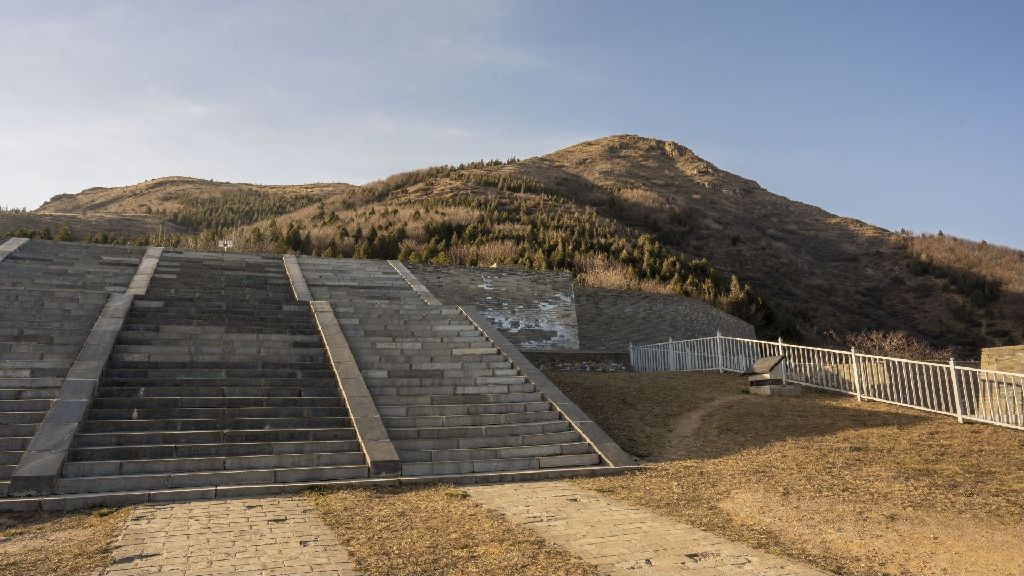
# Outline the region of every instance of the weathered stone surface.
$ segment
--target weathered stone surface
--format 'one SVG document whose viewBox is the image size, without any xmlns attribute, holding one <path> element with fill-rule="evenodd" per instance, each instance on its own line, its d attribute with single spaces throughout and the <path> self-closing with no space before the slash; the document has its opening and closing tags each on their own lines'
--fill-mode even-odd
<svg viewBox="0 0 1024 576">
<path fill-rule="evenodd" d="M 266 574 L 355 575 L 356 569 L 345 550 L 303 498 L 287 497 L 210 501 L 212 490 L 192 490 L 191 499 L 200 500 L 183 504 L 146 506 L 134 511 L 113 552 L 113 563 L 100 574 L 110 576 L 157 573 L 166 574 L 205 574 L 209 575 Z M 156 493 L 153 501 L 160 499 Z"/>
<path fill-rule="evenodd" d="M 983 348 L 981 352 L 981 369 L 1017 373 L 1024 373 L 1024 345 L 1018 345 L 1016 346 L 1010 346 Z"/>
<path fill-rule="evenodd" d="M 474 306 L 512 342 L 521 349 L 534 350 L 576 349 L 580 348 L 571 277 L 568 273 L 541 272 L 517 268 L 483 268 L 439 266 L 410 262 L 407 267 L 445 304 Z"/>
</svg>

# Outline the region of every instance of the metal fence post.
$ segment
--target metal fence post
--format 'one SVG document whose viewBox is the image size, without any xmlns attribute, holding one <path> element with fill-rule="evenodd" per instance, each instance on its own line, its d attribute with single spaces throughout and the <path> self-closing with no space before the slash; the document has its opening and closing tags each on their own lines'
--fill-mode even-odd
<svg viewBox="0 0 1024 576">
<path fill-rule="evenodd" d="M 716 345 L 718 370 L 720 374 L 724 372 L 724 363 L 722 351 L 722 336 L 720 331 L 716 331 Z"/>
<path fill-rule="evenodd" d="M 786 359 L 784 359 L 782 365 L 782 383 L 784 386 L 787 382 L 787 377 L 788 363 Z M 781 336 L 778 339 L 778 356 L 784 356 L 783 340 Z"/>
<path fill-rule="evenodd" d="M 952 384 L 956 410 L 957 419 L 959 423 L 964 423 L 963 415 L 963 411 L 961 399 L 961 391 L 954 358 L 951 357 L 949 362 L 951 379 Z"/>
<path fill-rule="evenodd" d="M 670 336 L 666 349 L 666 353 L 668 358 L 668 370 L 673 371 L 678 370 L 678 359 L 675 353 L 673 344 L 673 340 Z"/>
<path fill-rule="evenodd" d="M 629 342 L 629 356 L 630 366 L 633 371 L 639 371 L 637 368 L 635 356 L 634 346 L 632 342 Z"/>
<path fill-rule="evenodd" d="M 853 374 L 856 397 L 858 402 L 862 401 L 862 392 L 859 369 L 855 348 L 851 347 L 851 356 L 853 367 Z"/>
</svg>

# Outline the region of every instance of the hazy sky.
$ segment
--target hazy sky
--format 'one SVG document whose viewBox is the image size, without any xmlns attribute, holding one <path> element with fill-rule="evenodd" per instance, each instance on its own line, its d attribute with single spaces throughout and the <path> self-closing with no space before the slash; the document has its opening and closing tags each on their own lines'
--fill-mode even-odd
<svg viewBox="0 0 1024 576">
<path fill-rule="evenodd" d="M 36 207 L 51 195 L 172 175 L 267 183 L 323 181 L 367 182 L 400 170 L 493 157 L 527 157 L 612 133 L 633 133 L 678 141 L 722 168 L 756 180 L 773 192 L 889 228 L 938 231 L 1024 248 L 1024 2 L 858 1 L 514 1 L 360 2 L 0 1 L 0 205 Z"/>
</svg>

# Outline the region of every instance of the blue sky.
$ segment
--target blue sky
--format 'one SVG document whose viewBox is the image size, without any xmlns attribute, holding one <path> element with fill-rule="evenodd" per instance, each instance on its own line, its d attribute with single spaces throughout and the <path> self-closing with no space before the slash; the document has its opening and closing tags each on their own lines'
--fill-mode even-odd
<svg viewBox="0 0 1024 576">
<path fill-rule="evenodd" d="M 773 192 L 889 228 L 947 232 L 1024 249 L 1024 2 L 854 1 L 490 2 L 259 2 L 50 2 L 0 1 L 0 205 L 36 207 L 50 195 L 171 175 L 266 183 L 325 181 L 366 182 L 405 169 L 484 158 L 527 157 L 613 133 L 634 133 L 680 142 L 722 168 L 756 180 Z"/>
</svg>

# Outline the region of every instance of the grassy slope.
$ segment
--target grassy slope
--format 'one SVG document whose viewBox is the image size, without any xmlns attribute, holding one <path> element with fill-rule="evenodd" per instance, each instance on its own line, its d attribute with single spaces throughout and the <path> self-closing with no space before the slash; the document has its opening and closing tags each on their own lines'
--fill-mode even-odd
<svg viewBox="0 0 1024 576">
<path fill-rule="evenodd" d="M 986 425 L 959 424 L 953 418 L 805 390 L 801 398 L 781 399 L 744 394 L 745 384 L 740 376 L 696 373 L 551 373 L 552 379 L 624 447 L 644 456 L 653 466 L 639 473 L 616 477 L 579 480 L 580 484 L 765 550 L 805 560 L 819 567 L 850 576 L 873 576 L 894 574 L 987 576 L 1020 574 L 1024 564 L 1024 550 L 1021 545 L 1024 511 L 1019 495 L 1024 488 L 1024 450 L 1020 432 Z"/>
</svg>

